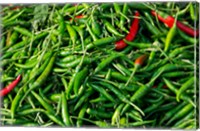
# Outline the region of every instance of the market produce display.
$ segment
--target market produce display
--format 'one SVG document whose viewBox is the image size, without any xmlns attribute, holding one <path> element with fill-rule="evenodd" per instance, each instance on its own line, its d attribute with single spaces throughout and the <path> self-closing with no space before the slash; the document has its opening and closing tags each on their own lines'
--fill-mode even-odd
<svg viewBox="0 0 200 131">
<path fill-rule="evenodd" d="M 0 96 L 1 101 L 0 114 L 0 126 L 7 126 L 71 127 L 126 128 L 143 128 L 147 129 L 156 128 L 161 129 L 165 128 L 176 129 L 194 129 L 198 128 L 198 99 L 199 45 L 199 17 L 199 4 L 196 2 L 144 2 L 142 3 L 130 2 L 128 3 L 82 3 L 42 4 L 12 5 L 2 5 L 1 10 L 0 71 L 0 79 L 1 83 Z"/>
</svg>

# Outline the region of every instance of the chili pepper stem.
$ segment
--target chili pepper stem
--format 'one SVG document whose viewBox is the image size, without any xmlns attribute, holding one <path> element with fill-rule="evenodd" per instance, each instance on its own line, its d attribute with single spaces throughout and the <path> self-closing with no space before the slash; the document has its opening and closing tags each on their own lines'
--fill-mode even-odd
<svg viewBox="0 0 200 131">
<path fill-rule="evenodd" d="M 140 66 L 139 64 L 135 64 L 134 68 L 128 80 L 125 85 L 125 86 L 129 86 L 128 85 L 132 79 L 135 73 Z"/>
</svg>

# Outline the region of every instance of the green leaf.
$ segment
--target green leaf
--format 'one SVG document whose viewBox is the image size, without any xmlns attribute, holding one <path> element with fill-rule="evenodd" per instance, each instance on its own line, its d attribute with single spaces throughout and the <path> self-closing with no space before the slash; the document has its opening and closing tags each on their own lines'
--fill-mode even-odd
<svg viewBox="0 0 200 131">
<path fill-rule="evenodd" d="M 47 4 L 43 4 L 39 5 L 36 5 L 35 9 L 34 10 L 33 25 L 33 27 L 36 31 L 38 28 L 38 27 L 44 24 L 48 16 L 48 12 L 49 8 Z"/>
</svg>

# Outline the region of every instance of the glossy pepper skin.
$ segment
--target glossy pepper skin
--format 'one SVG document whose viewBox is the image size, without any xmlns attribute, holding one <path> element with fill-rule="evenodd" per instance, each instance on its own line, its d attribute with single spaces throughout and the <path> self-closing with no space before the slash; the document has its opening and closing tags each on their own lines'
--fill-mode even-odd
<svg viewBox="0 0 200 131">
<path fill-rule="evenodd" d="M 130 28 L 129 32 L 126 36 L 125 39 L 128 41 L 133 41 L 138 31 L 139 27 L 139 18 L 138 18 L 140 15 L 138 11 L 136 11 L 134 16 L 136 17 L 133 21 Z M 115 49 L 117 50 L 121 50 L 125 48 L 126 46 L 127 48 L 127 44 L 123 41 L 125 40 L 120 40 L 116 42 L 115 45 Z"/>
<path fill-rule="evenodd" d="M 151 12 L 152 15 L 157 17 L 159 20 L 165 24 L 170 28 L 172 28 L 173 25 L 175 21 L 175 18 L 171 16 L 170 16 L 167 14 L 163 12 L 159 11 L 160 12 L 152 11 Z M 176 22 L 176 26 L 181 30 L 187 34 L 193 37 L 196 36 L 200 35 L 199 34 L 199 30 L 195 30 L 189 27 L 181 22 L 177 20 Z"/>
<path fill-rule="evenodd" d="M 139 18 L 138 18 L 140 15 L 138 11 L 135 12 L 135 17 L 136 17 L 133 21 L 131 25 L 129 33 L 126 37 L 126 40 L 131 41 L 133 41 L 136 36 L 137 33 L 139 28 Z"/>
<path fill-rule="evenodd" d="M 21 75 L 17 75 L 19 76 L 11 83 L 6 87 L 1 90 L 0 91 L 0 97 L 2 97 L 6 95 L 14 88 L 15 88 L 20 81 L 22 77 Z"/>
</svg>

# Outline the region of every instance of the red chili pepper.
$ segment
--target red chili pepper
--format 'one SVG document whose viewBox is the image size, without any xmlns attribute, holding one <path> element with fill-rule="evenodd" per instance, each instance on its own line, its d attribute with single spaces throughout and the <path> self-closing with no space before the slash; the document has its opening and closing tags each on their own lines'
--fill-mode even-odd
<svg viewBox="0 0 200 131">
<path fill-rule="evenodd" d="M 120 50 L 124 49 L 127 45 L 123 40 L 120 40 L 115 43 L 115 48 L 116 50 Z"/>
<path fill-rule="evenodd" d="M 167 85 L 164 85 L 163 88 L 168 88 Z"/>
<path fill-rule="evenodd" d="M 74 17 L 76 18 L 74 19 L 80 19 L 86 17 L 83 15 L 79 15 Z M 70 21 L 72 21 L 72 18 L 70 18 Z"/>
<path fill-rule="evenodd" d="M 136 59 L 134 63 L 136 64 L 134 65 L 137 65 L 142 66 L 142 65 L 146 59 L 147 57 L 147 55 L 145 54 L 143 55 L 142 55 Z"/>
<path fill-rule="evenodd" d="M 134 68 L 128 80 L 125 85 L 126 86 L 127 86 L 133 77 L 135 73 L 138 69 L 139 68 L 142 66 L 147 57 L 147 55 L 145 54 L 143 55 L 142 55 L 135 60 L 134 63 Z"/>
<path fill-rule="evenodd" d="M 125 38 L 127 41 L 133 41 L 138 31 L 139 25 L 139 19 L 137 17 L 141 15 L 139 13 L 137 10 L 135 13 L 135 17 L 137 18 L 134 19 L 131 25 L 129 32 Z M 124 49 L 127 45 L 123 40 L 120 40 L 115 43 L 115 48 L 116 50 L 120 50 Z"/>
<path fill-rule="evenodd" d="M 21 6 L 16 6 L 12 8 L 10 9 L 12 10 L 16 10 L 22 8 Z"/>
<path fill-rule="evenodd" d="M 176 24 L 178 28 L 189 35 L 195 37 L 193 36 L 198 36 L 199 34 L 199 30 L 195 30 L 189 27 L 178 21 L 177 22 Z"/>
<path fill-rule="evenodd" d="M 16 85 L 20 82 L 21 78 L 21 75 L 19 75 L 15 80 L 6 87 L 0 90 L 0 97 L 7 95 L 15 86 L 16 88 Z"/>
<path fill-rule="evenodd" d="M 175 20 L 174 18 L 162 12 L 159 12 L 159 14 L 155 11 L 151 11 L 152 15 L 157 17 L 158 19 L 159 20 L 166 24 L 170 29 L 172 27 Z"/>
<path fill-rule="evenodd" d="M 157 88 L 157 85 L 155 85 L 151 88 Z"/>
<path fill-rule="evenodd" d="M 153 16 L 157 16 L 158 19 L 164 23 L 170 28 L 172 27 L 175 21 L 175 18 L 171 16 L 170 16 L 165 13 L 159 11 L 158 13 L 154 11 L 151 11 L 151 12 Z M 194 37 L 194 36 L 198 36 L 199 34 L 199 30 L 195 30 L 186 25 L 181 22 L 177 20 L 176 24 L 178 28 L 187 34 Z"/>
<path fill-rule="evenodd" d="M 135 17 L 136 17 L 134 20 L 132 23 L 129 33 L 126 37 L 127 42 L 128 41 L 132 41 L 135 37 L 138 31 L 139 25 L 139 19 L 137 17 L 139 17 L 139 15 L 140 15 L 138 11 L 135 13 Z"/>
<path fill-rule="evenodd" d="M 16 10 L 22 8 L 22 6 L 12 5 L 14 4 L 7 4 L 9 5 L 5 5 L 5 7 L 8 6 L 10 7 L 10 10 Z"/>
</svg>

